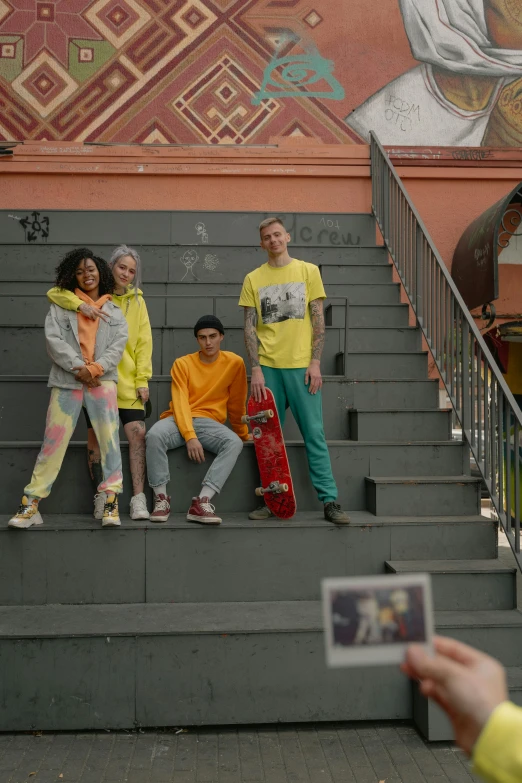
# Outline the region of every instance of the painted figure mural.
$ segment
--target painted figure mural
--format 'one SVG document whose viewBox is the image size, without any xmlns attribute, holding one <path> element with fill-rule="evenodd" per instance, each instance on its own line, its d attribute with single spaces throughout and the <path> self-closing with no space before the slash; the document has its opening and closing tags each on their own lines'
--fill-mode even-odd
<svg viewBox="0 0 522 783">
<path fill-rule="evenodd" d="M 421 64 L 389 83 L 348 116 L 346 122 L 365 139 L 372 128 L 385 143 L 392 144 L 455 146 L 493 146 L 520 145 L 522 138 L 522 105 L 519 99 L 522 78 L 522 2 L 518 0 L 399 0 L 405 27 L 413 55 Z"/>
<path fill-rule="evenodd" d="M 382 0 L 373 14 L 367 0 L 48 0 L 0 0 L 0 140 L 92 141 L 165 144 L 269 144 L 271 139 L 288 136 L 317 138 L 324 143 L 363 143 L 373 128 L 385 144 L 453 146 L 521 146 L 522 134 L 522 105 L 518 98 L 522 82 L 522 0 Z"/>
</svg>

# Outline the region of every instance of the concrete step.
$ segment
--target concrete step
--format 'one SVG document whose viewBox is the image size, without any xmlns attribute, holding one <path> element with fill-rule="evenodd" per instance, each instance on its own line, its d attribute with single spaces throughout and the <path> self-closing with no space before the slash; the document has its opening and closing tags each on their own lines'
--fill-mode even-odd
<svg viewBox="0 0 522 783">
<path fill-rule="evenodd" d="M 17 327 L 0 325 L 0 345 L 1 367 L 3 375 L 22 375 L 29 370 L 31 374 L 47 374 L 50 368 L 50 361 L 46 352 L 43 326 Z M 368 351 L 352 353 L 360 358 L 349 360 L 347 376 L 354 379 L 399 378 L 427 378 L 426 352 L 400 352 Z M 152 328 L 154 346 L 153 355 L 153 371 L 155 375 L 168 375 L 173 362 L 177 357 L 194 352 L 197 346 L 193 333 L 193 328 L 166 328 Z M 338 354 L 345 351 L 344 329 L 327 326 L 322 361 L 322 371 L 328 375 L 344 374 L 340 371 Z M 242 327 L 228 327 L 223 347 L 247 359 Z"/>
<path fill-rule="evenodd" d="M 411 573 L 430 573 L 433 587 L 434 605 L 436 610 L 465 610 L 469 611 L 486 610 L 504 610 L 516 608 L 516 568 L 507 567 L 495 559 L 481 560 L 439 560 L 435 559 L 421 560 L 387 561 L 385 565 L 387 571 L 398 574 Z"/>
<path fill-rule="evenodd" d="M 380 304 L 375 305 L 369 304 L 365 305 L 352 303 L 349 308 L 348 319 L 350 328 L 378 328 L 376 327 L 386 328 L 393 327 L 404 328 L 408 327 L 409 311 L 409 306 L 406 304 Z M 332 313 L 332 325 L 340 325 L 337 320 L 344 316 L 344 308 L 338 305 L 334 306 L 335 320 Z"/>
<path fill-rule="evenodd" d="M 520 666 L 520 651 L 522 647 L 522 612 L 516 608 L 511 610 L 485 610 L 469 612 L 460 610 L 435 612 L 435 625 L 438 632 L 469 644 L 496 658 L 502 662 L 504 666 L 515 667 Z"/>
<path fill-rule="evenodd" d="M 480 480 L 466 475 L 458 476 L 414 477 L 366 477 L 366 491 L 367 509 L 376 515 L 401 515 L 408 514 L 413 516 L 458 514 L 471 515 L 480 513 Z"/>
<path fill-rule="evenodd" d="M 323 262 L 319 266 L 323 283 L 329 290 L 338 284 L 365 284 L 388 283 L 392 283 L 392 268 L 391 264 L 376 264 L 372 265 L 368 264 L 357 265 L 351 264 L 332 264 Z"/>
<path fill-rule="evenodd" d="M 48 241 L 39 246 L 44 257 L 50 245 L 90 246 L 90 242 L 94 236 L 99 243 L 112 248 L 120 243 L 123 235 L 130 246 L 200 246 L 203 252 L 207 245 L 230 247 L 257 246 L 259 239 L 259 223 L 269 215 L 263 212 L 199 211 L 104 211 L 44 210 L 40 216 L 48 218 L 51 229 Z M 340 248 L 345 247 L 376 246 L 376 226 L 374 216 L 366 213 L 334 214 L 312 213 L 286 213 L 281 216 L 292 238 L 292 247 L 320 246 Z M 16 216 L 13 220 L 13 210 L 0 210 L 0 240 L 3 245 L 24 244 L 25 236 L 16 217 L 25 218 L 27 211 L 15 210 Z"/>
<path fill-rule="evenodd" d="M 348 412 L 349 430 L 349 436 L 351 440 L 374 441 L 396 441 L 400 439 L 407 441 L 419 441 L 434 440 L 438 441 L 451 440 L 452 436 L 452 410 L 364 410 L 356 409 Z"/>
<path fill-rule="evenodd" d="M 376 517 L 365 511 L 350 511 L 351 525 L 336 527 L 325 521 L 321 512 L 300 512 L 291 520 L 248 520 L 246 513 L 224 513 L 222 525 L 212 529 L 187 522 L 184 514 L 173 514 L 165 524 L 130 520 L 128 513 L 122 515 L 122 526 L 117 529 L 103 528 L 92 516 L 46 513 L 43 509 L 44 525 L 24 531 L 6 528 L 7 516 L 0 517 L 0 605 L 151 603 L 227 601 L 320 600 L 320 579 L 327 576 L 382 574 L 384 562 L 408 561 L 424 557 L 426 550 L 447 562 L 446 558 L 495 558 L 497 533 L 495 523 L 483 517 L 463 518 L 398 518 Z M 267 580 L 267 563 L 271 574 Z"/>
<path fill-rule="evenodd" d="M 64 255 L 76 245 L 27 244 L 22 245 L 0 244 L 0 279 L 2 292 L 6 294 L 35 294 L 44 295 L 54 280 L 56 266 Z M 193 267 L 198 280 L 192 278 L 194 283 L 227 283 L 241 285 L 246 274 L 266 262 L 266 253 L 260 246 L 220 246 L 211 244 L 190 249 L 196 252 L 198 259 Z M 158 284 L 180 282 L 188 270 L 184 262 L 188 247 L 143 245 L 139 249 L 143 264 L 143 288 L 145 295 L 156 293 L 165 293 L 165 289 L 155 290 Z M 385 265 L 389 263 L 386 249 L 382 246 L 328 247 L 321 245 L 301 246 L 295 255 L 302 260 L 319 265 L 323 263 L 342 265 Z M 101 245 L 90 243 L 89 246 L 95 254 L 108 259 L 115 247 L 111 245 Z"/>
<path fill-rule="evenodd" d="M 41 325 L 25 327 L 0 326 L 0 344 L 1 368 L 4 375 L 23 374 L 29 370 L 31 374 L 45 374 L 49 372 L 50 362 L 46 352 L 43 325 L 43 319 Z M 197 343 L 194 337 L 193 328 L 153 327 L 153 372 L 157 375 L 169 375 L 173 361 L 178 357 L 197 350 Z M 332 375 L 337 374 L 336 366 L 338 362 L 336 358 L 340 351 L 344 351 L 344 329 L 327 326 L 322 361 L 323 373 Z M 243 327 L 227 327 L 223 349 L 232 351 L 246 359 Z"/>
<path fill-rule="evenodd" d="M 438 408 L 438 384 L 436 380 L 403 381 L 399 380 L 365 381 L 353 381 L 336 376 L 323 376 L 323 418 L 327 439 L 345 439 L 349 437 L 347 410 L 355 407 L 375 410 L 391 408 L 405 410 Z M 49 399 L 49 390 L 47 386 L 47 376 L 0 376 L 0 440 L 9 441 L 32 440 L 42 433 Z M 171 377 L 166 375 L 154 377 L 149 383 L 152 408 L 152 417 L 147 423 L 149 427 L 169 405 L 171 394 Z M 293 419 L 292 413 L 288 410 L 284 433 L 287 439 L 300 440 L 301 436 Z M 87 433 L 83 416 L 80 417 L 72 440 L 85 440 Z M 17 414 L 18 401 L 23 401 L 24 416 Z M 123 431 L 120 427 L 120 437 L 125 440 Z"/>
<path fill-rule="evenodd" d="M 376 328 L 366 327 L 355 328 L 349 326 L 348 335 L 348 349 L 355 351 L 420 351 L 422 344 L 421 339 L 422 335 L 420 329 L 413 327 L 403 328 L 381 327 Z"/>
<path fill-rule="evenodd" d="M 334 669 L 326 668 L 320 602 L 292 602 L 147 604 L 21 607 L 0 607 L 0 685 L 4 708 L 0 714 L 0 730 L 31 730 L 132 729 L 138 726 L 176 726 L 344 720 L 409 719 L 412 711 L 410 683 L 397 667 Z"/>
<path fill-rule="evenodd" d="M 382 379 L 427 379 L 427 352 L 422 351 L 410 352 L 399 352 L 369 351 L 363 352 L 349 351 L 345 358 L 344 367 L 338 367 L 338 373 L 346 377 L 357 380 L 371 380 L 378 381 Z"/>
<path fill-rule="evenodd" d="M 452 469 L 458 476 L 469 469 L 468 450 L 460 444 L 365 443 L 342 441 L 328 441 L 333 471 L 339 490 L 339 500 L 345 508 L 360 510 L 366 509 L 365 476 L 418 476 L 423 470 L 426 476 L 445 475 Z M 72 441 L 51 495 L 42 502 L 42 513 L 92 513 L 92 490 L 87 471 L 86 442 Z M 4 442 L 0 444 L 0 512 L 11 515 L 18 506 L 24 485 L 28 484 L 42 441 Z M 258 470 L 252 443 L 247 442 L 216 504 L 219 513 L 250 511 L 260 503 L 254 489 L 259 485 Z M 172 511 L 186 513 L 192 496 L 198 491 L 213 456 L 207 453 L 205 464 L 191 464 L 184 447 L 169 452 L 170 482 L 169 491 L 172 496 Z M 286 442 L 299 511 L 321 511 L 322 507 L 311 484 L 303 441 Z M 122 511 L 128 510 L 131 486 L 127 445 L 122 443 L 124 477 L 124 491 L 121 501 Z M 42 433 L 44 423 L 43 418 L 39 426 Z"/>
</svg>

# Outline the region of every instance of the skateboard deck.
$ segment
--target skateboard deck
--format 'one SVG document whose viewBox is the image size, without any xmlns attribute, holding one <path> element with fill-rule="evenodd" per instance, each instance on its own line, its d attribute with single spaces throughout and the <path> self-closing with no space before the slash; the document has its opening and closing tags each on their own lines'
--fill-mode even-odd
<svg viewBox="0 0 522 783">
<path fill-rule="evenodd" d="M 288 459 L 278 413 L 274 398 L 270 389 L 266 388 L 267 398 L 257 402 L 250 396 L 247 406 L 247 415 L 243 417 L 243 421 L 249 424 L 252 431 L 255 451 L 260 474 L 261 486 L 256 489 L 256 495 L 263 497 L 265 503 L 275 516 L 282 519 L 292 518 L 296 511 L 296 503 Z"/>
</svg>

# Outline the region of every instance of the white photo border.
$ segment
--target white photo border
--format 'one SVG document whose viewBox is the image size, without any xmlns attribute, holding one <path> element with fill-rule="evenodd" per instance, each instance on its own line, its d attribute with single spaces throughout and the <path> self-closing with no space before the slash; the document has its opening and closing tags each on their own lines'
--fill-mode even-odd
<svg viewBox="0 0 522 783">
<path fill-rule="evenodd" d="M 334 644 L 334 635 L 330 596 L 333 591 L 379 590 L 405 587 L 422 587 L 425 641 L 420 643 L 429 653 L 433 655 L 433 645 L 434 623 L 431 578 L 426 572 L 419 574 L 397 574 L 331 578 L 323 579 L 321 583 L 322 597 L 323 623 L 327 663 L 330 667 L 387 665 L 400 664 L 404 659 L 406 650 L 410 642 L 386 644 L 367 644 L 342 647 Z"/>
</svg>

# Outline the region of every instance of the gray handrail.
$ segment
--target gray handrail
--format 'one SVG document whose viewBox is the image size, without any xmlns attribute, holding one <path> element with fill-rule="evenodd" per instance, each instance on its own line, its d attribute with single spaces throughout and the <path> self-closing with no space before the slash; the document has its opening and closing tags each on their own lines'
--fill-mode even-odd
<svg viewBox="0 0 522 783">
<path fill-rule="evenodd" d="M 522 560 L 520 549 L 520 486 L 522 413 L 506 383 L 476 324 L 389 158 L 375 134 L 371 132 L 372 209 L 384 240 L 446 389 L 455 413 L 490 495 L 494 507 L 521 570 Z"/>
</svg>

